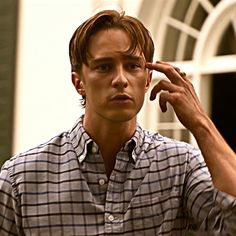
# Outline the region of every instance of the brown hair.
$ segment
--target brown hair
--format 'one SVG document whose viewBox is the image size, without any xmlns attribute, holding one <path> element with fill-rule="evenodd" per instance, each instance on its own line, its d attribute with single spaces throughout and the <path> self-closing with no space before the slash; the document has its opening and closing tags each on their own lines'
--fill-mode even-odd
<svg viewBox="0 0 236 236">
<path fill-rule="evenodd" d="M 146 61 L 152 62 L 153 58 L 154 50 L 154 44 L 149 32 L 143 24 L 136 18 L 127 15 L 123 12 L 120 13 L 114 10 L 105 10 L 99 12 L 87 20 L 78 27 L 75 31 L 70 41 L 69 46 L 69 53 L 71 65 L 71 70 L 80 74 L 81 70 L 82 64 L 86 64 L 87 66 L 89 55 L 88 49 L 90 37 L 100 30 L 112 28 L 118 28 L 123 30 L 127 33 L 130 38 L 132 42 L 127 52 L 133 53 L 138 48 L 144 55 Z M 84 103 L 82 101 L 82 105 L 85 105 L 85 100 Z"/>
</svg>

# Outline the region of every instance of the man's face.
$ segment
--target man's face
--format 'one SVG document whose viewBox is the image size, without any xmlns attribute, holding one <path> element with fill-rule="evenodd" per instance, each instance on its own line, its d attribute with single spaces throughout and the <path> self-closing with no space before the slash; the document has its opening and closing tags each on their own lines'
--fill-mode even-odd
<svg viewBox="0 0 236 236">
<path fill-rule="evenodd" d="M 83 64 L 80 78 L 82 82 L 80 85 L 84 91 L 86 98 L 85 114 L 89 117 L 97 117 L 114 122 L 121 122 L 128 121 L 136 117 L 136 115 L 142 107 L 145 93 L 148 89 L 151 77 L 150 74 L 145 67 L 145 60 L 143 54 L 136 50 L 137 52 L 130 54 L 126 52 L 130 45 L 130 39 L 124 31 L 119 29 L 109 29 L 100 31 L 93 35 L 89 42 L 89 52 L 90 56 L 88 60 L 88 65 Z"/>
</svg>

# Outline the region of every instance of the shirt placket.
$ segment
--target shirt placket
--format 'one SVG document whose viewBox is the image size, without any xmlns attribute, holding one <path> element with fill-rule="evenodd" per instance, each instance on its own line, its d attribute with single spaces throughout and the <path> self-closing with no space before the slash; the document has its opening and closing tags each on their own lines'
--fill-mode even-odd
<svg viewBox="0 0 236 236">
<path fill-rule="evenodd" d="M 125 194 L 124 191 L 124 184 L 126 177 L 125 172 L 126 174 L 127 167 L 129 164 L 127 160 L 128 158 L 127 153 L 121 152 L 122 153 L 118 153 L 115 166 L 113 171 L 112 172 L 108 183 L 107 190 L 105 205 L 105 234 L 107 235 L 117 233 L 121 233 L 123 228 L 123 222 L 124 214 L 123 203 Z"/>
</svg>

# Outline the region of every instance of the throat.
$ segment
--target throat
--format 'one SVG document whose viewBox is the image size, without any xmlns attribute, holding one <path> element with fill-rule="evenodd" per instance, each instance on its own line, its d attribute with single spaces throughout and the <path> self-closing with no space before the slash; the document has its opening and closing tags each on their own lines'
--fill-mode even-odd
<svg viewBox="0 0 236 236">
<path fill-rule="evenodd" d="M 128 140 L 130 140 L 134 134 L 136 129 L 136 119 L 130 121 L 121 123 L 108 122 L 104 122 L 101 119 L 100 122 L 87 122 L 86 116 L 83 123 L 84 128 L 91 138 L 95 141 L 99 148 L 101 155 L 103 159 L 107 176 L 109 177 L 115 166 L 116 161 L 116 157 L 118 153 Z"/>
<path fill-rule="evenodd" d="M 109 157 L 103 157 L 105 168 L 106 174 L 109 179 L 112 172 L 114 169 L 116 161 L 116 156 L 111 156 Z"/>
</svg>

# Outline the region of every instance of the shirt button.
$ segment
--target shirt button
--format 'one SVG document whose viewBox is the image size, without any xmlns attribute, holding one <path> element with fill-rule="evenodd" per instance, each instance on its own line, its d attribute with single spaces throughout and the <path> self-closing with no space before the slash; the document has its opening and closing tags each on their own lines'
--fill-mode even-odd
<svg viewBox="0 0 236 236">
<path fill-rule="evenodd" d="M 115 219 L 113 215 L 109 215 L 108 218 L 109 221 L 114 221 L 114 219 Z"/>
<path fill-rule="evenodd" d="M 105 184 L 106 181 L 103 179 L 99 179 L 99 185 L 101 185 L 101 186 Z"/>
<path fill-rule="evenodd" d="M 91 150 L 93 154 L 97 153 L 97 149 L 94 145 Z"/>
</svg>

